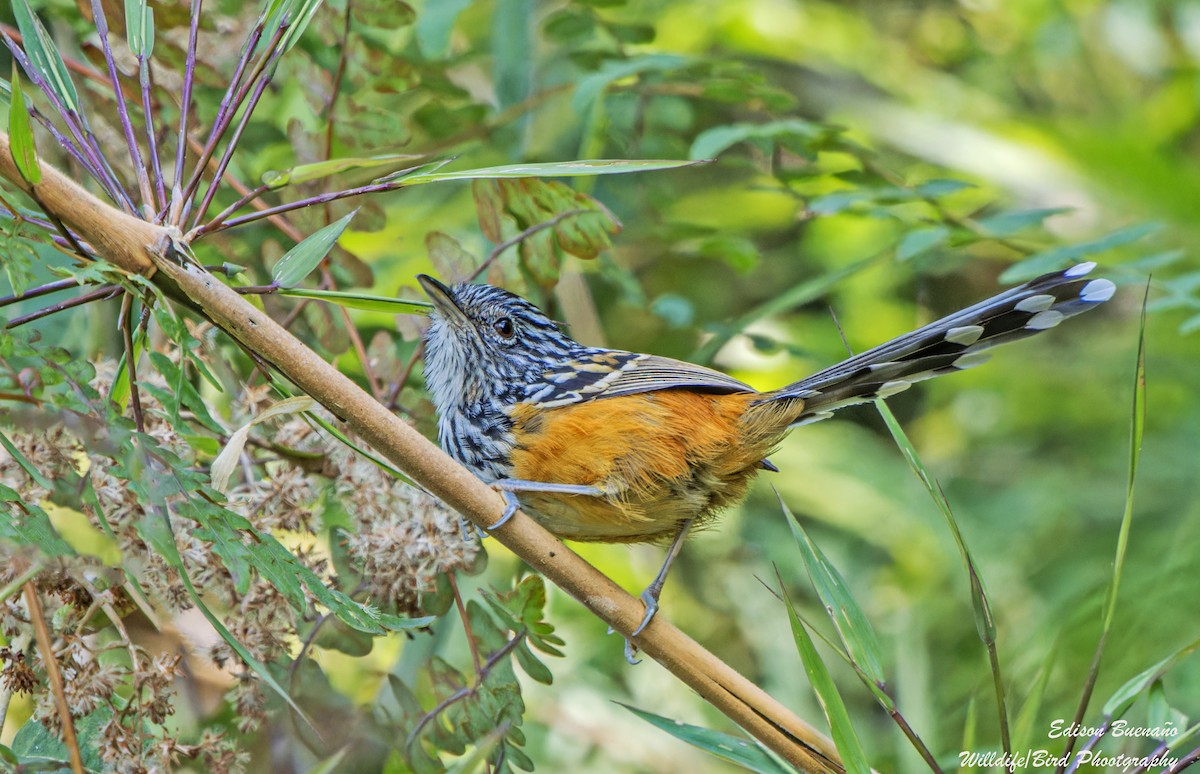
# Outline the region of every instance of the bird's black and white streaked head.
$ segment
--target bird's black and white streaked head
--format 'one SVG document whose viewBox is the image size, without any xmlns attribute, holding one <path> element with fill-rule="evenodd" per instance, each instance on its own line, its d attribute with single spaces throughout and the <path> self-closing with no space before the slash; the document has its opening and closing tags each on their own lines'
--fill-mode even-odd
<svg viewBox="0 0 1200 774">
<path fill-rule="evenodd" d="M 439 410 L 455 402 L 455 397 L 488 393 L 487 397 L 514 402 L 526 397 L 523 386 L 541 382 L 547 368 L 576 356 L 585 348 L 561 332 L 556 324 L 530 302 L 506 290 L 489 285 L 461 284 L 450 287 L 427 275 L 419 275 L 418 280 L 433 303 L 430 326 L 425 336 L 426 379 Z"/>
</svg>

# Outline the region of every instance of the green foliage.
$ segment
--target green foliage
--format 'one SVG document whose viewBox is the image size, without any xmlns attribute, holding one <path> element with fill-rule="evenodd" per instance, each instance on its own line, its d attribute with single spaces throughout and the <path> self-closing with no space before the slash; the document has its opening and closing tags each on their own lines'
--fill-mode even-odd
<svg viewBox="0 0 1200 774">
<path fill-rule="evenodd" d="M 1065 748 L 1046 734 L 1055 719 L 1175 726 L 1171 752 L 1194 749 L 1199 678 L 1192 599 L 1200 513 L 1193 505 L 1200 277 L 1196 264 L 1195 60 L 1188 3 L 948 4 L 579 1 L 559 4 L 284 0 L 204 4 L 187 116 L 191 146 L 174 176 L 190 21 L 187 4 L 107 3 L 123 95 L 114 96 L 93 23 L 68 3 L 16 0 L 0 16 L 21 33 L 12 86 L 0 83 L 15 160 L 27 176 L 38 171 L 33 151 L 123 208 L 175 225 L 188 249 L 374 395 L 432 436 L 436 424 L 420 378 L 418 272 L 458 281 L 482 278 L 530 295 L 583 340 L 708 363 L 769 389 L 992 293 L 1001 284 L 1091 258 L 1122 287 L 1108 308 L 998 356 L 994 364 L 896 397 L 885 423 L 868 410 L 797 432 L 774 456 L 777 489 L 795 518 L 784 524 L 766 487 L 683 550 L 661 613 L 811 720 L 824 708 L 851 766 L 914 771 L 1002 745 Z M 137 764 L 163 767 L 158 751 L 199 770 L 257 769 L 399 771 L 779 769 L 726 731 L 686 688 L 624 665 L 616 637 L 491 545 L 463 539 L 455 516 L 410 487 L 328 411 L 291 411 L 294 389 L 186 306 L 102 262 L 85 262 L 34 202 L 5 183 L 0 191 L 0 258 L 8 286 L 0 344 L 0 536 L 4 560 L 31 561 L 51 629 L 77 658 L 115 671 L 77 677 L 97 708 L 76 718 L 87 767 L 105 770 L 114 740 L 141 738 Z M 140 629 L 192 620 L 197 609 L 215 649 L 188 654 L 189 675 L 221 663 L 206 710 L 159 718 Z M 28 622 L 1 619 L 3 640 L 33 665 L 34 698 L 17 693 L 5 722 L 8 765 L 58 766 L 67 751 L 38 719 L 54 713 Z M 581 552 L 629 589 L 641 588 L 660 557 L 654 548 L 581 546 Z M 1148 374 L 1132 448 L 1127 427 L 1131 371 Z M 773 563 L 783 569 L 787 606 L 756 582 Z M 1152 275 L 1143 348 L 1133 321 L 1147 275 Z M 1154 746 L 1108 736 L 1099 745 L 1141 755 Z M 147 169 L 128 159 L 125 116 Z M 631 717 L 609 699 L 647 708 Z"/>
</svg>

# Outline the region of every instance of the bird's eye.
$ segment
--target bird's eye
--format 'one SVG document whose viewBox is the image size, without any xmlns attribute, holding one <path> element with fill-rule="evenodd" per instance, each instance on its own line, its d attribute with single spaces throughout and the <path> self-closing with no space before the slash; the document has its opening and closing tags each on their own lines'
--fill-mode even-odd
<svg viewBox="0 0 1200 774">
<path fill-rule="evenodd" d="M 515 333 L 515 327 L 511 318 L 507 317 L 503 317 L 493 323 L 494 330 L 504 339 L 511 339 Z"/>
</svg>

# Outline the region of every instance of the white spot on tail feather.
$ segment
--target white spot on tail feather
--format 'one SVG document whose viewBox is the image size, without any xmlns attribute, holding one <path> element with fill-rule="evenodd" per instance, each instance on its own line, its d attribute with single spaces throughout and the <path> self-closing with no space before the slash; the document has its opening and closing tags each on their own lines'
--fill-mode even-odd
<svg viewBox="0 0 1200 774">
<path fill-rule="evenodd" d="M 944 339 L 949 342 L 966 346 L 973 344 L 978 340 L 984 331 L 984 327 L 977 325 L 967 325 L 951 328 L 946 332 Z"/>
<path fill-rule="evenodd" d="M 1024 299 L 1017 303 L 1014 308 L 1017 310 L 1032 313 L 1037 313 L 1042 312 L 1048 309 L 1054 304 L 1055 300 L 1054 296 L 1046 294 L 1039 294 Z"/>
<path fill-rule="evenodd" d="M 1064 277 L 1071 278 L 1075 278 L 1083 276 L 1089 273 L 1095 268 L 1096 264 L 1095 262 L 1085 262 L 1076 265 L 1066 270 L 1063 274 Z"/>
<path fill-rule="evenodd" d="M 1025 324 L 1025 328 L 1031 330 L 1045 330 L 1054 327 L 1060 323 L 1065 317 L 1061 312 L 1054 310 L 1047 310 L 1036 314 Z"/>
<path fill-rule="evenodd" d="M 956 368 L 963 370 L 980 365 L 990 359 L 990 355 L 985 352 L 974 351 L 965 353 L 956 359 L 952 364 Z"/>
<path fill-rule="evenodd" d="M 1097 279 L 1090 282 L 1081 289 L 1080 296 L 1081 300 L 1091 303 L 1097 303 L 1107 301 L 1114 295 L 1116 288 L 1112 282 L 1106 279 Z"/>
</svg>

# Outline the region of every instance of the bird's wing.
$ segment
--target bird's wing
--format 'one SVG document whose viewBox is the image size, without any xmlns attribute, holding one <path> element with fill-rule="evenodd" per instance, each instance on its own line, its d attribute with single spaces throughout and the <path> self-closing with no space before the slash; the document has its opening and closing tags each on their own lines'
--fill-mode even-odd
<svg viewBox="0 0 1200 774">
<path fill-rule="evenodd" d="M 537 407 L 550 408 L 606 397 L 612 397 L 677 388 L 685 388 L 714 393 L 743 393 L 756 392 L 751 387 L 723 373 L 706 367 L 664 357 L 613 350 L 594 350 L 544 373 L 544 381 L 531 391 L 529 398 Z"/>
</svg>

